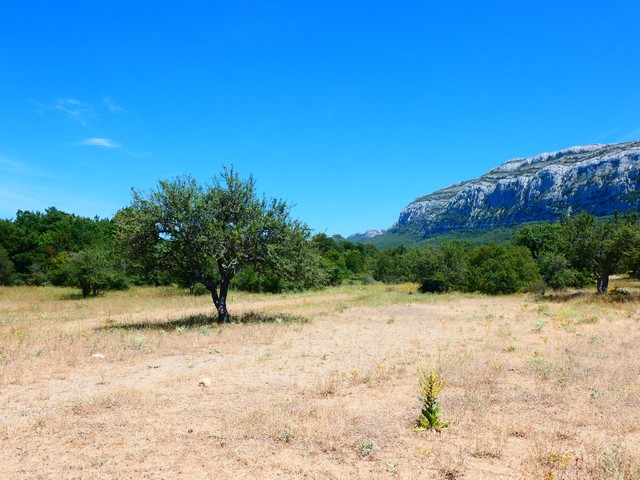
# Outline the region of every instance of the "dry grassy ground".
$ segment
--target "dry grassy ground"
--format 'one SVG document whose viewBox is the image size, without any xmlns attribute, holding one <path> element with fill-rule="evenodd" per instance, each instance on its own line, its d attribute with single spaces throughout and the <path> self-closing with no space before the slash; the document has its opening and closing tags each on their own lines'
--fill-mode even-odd
<svg viewBox="0 0 640 480">
<path fill-rule="evenodd" d="M 231 312 L 247 320 L 270 319 L 270 323 L 211 324 L 212 305 L 207 297 L 190 297 L 171 289 L 135 289 L 88 300 L 78 299 L 74 290 L 42 288 L 0 288 L 0 477 L 10 479 L 198 479 L 277 478 L 340 479 L 368 478 L 561 479 L 631 479 L 640 477 L 640 316 L 636 303 L 611 303 L 590 294 L 541 301 L 529 296 L 491 297 L 453 294 L 440 296 L 413 294 L 413 286 L 388 287 L 375 285 L 283 296 L 232 295 Z M 417 365 L 435 366 L 447 383 L 440 397 L 444 417 L 453 423 L 440 432 L 413 432 L 419 411 Z"/>
</svg>

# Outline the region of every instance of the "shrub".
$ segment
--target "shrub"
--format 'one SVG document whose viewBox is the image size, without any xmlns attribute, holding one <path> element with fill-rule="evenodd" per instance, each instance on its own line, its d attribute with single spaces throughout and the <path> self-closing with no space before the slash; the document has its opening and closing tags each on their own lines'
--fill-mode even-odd
<svg viewBox="0 0 640 480">
<path fill-rule="evenodd" d="M 200 296 L 208 294 L 209 292 L 203 284 L 199 282 L 196 282 L 191 288 L 189 293 L 196 296 Z"/>
<path fill-rule="evenodd" d="M 470 253 L 469 266 L 471 272 L 469 290 L 490 294 L 509 294 L 527 290 L 530 285 L 541 279 L 538 267 L 528 249 L 520 246 L 505 246 L 493 244 L 477 247 Z"/>
<path fill-rule="evenodd" d="M 448 283 L 444 280 L 439 279 L 435 278 L 427 278 L 422 281 L 420 286 L 418 290 L 422 293 L 441 293 L 446 292 L 449 288 Z"/>
</svg>

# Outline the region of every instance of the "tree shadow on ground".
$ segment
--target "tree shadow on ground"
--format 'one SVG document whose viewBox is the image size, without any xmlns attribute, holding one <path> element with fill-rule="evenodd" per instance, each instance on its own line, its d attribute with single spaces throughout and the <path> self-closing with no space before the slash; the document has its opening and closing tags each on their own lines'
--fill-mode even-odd
<svg viewBox="0 0 640 480">
<path fill-rule="evenodd" d="M 218 324 L 218 317 L 214 314 L 196 314 L 161 322 L 145 321 L 134 323 L 114 323 L 95 328 L 99 331 L 126 330 L 143 330 L 180 331 L 214 325 L 225 325 L 223 324 Z M 233 318 L 231 323 L 240 324 L 264 324 L 268 323 L 283 324 L 290 324 L 294 323 L 301 324 L 310 322 L 310 318 L 284 313 L 273 313 L 247 312 Z"/>
<path fill-rule="evenodd" d="M 59 300 L 67 301 L 68 300 L 85 300 L 91 298 L 89 297 L 83 297 L 82 293 L 80 292 L 76 292 L 78 293 L 65 293 L 61 294 L 58 296 Z"/>
<path fill-rule="evenodd" d="M 581 299 L 593 302 L 608 303 L 640 303 L 640 294 L 636 292 L 630 292 L 625 289 L 616 289 L 611 290 L 606 294 L 600 294 L 596 292 L 590 291 L 556 292 L 542 296 L 539 300 L 555 303 L 566 303 L 575 300 Z"/>
<path fill-rule="evenodd" d="M 557 303 L 566 303 L 574 300 L 588 298 L 592 296 L 593 294 L 581 291 L 574 291 L 570 292 L 556 292 L 548 294 L 542 295 L 539 300 Z"/>
<path fill-rule="evenodd" d="M 99 291 L 96 293 L 92 293 L 85 297 L 81 291 L 74 292 L 62 293 L 57 297 L 61 300 L 90 300 L 99 298 L 107 296 L 107 291 Z"/>
</svg>

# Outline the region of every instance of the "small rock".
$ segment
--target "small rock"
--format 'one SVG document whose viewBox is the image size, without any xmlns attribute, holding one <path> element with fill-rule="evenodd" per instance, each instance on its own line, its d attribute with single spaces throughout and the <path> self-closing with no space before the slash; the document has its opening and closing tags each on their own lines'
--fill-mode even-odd
<svg viewBox="0 0 640 480">
<path fill-rule="evenodd" d="M 96 353 L 91 356 L 94 357 L 92 358 L 103 359 L 106 357 L 102 354 L 100 353 Z"/>
<path fill-rule="evenodd" d="M 212 383 L 210 378 L 206 377 L 200 379 L 198 385 L 202 387 L 210 387 Z"/>
</svg>

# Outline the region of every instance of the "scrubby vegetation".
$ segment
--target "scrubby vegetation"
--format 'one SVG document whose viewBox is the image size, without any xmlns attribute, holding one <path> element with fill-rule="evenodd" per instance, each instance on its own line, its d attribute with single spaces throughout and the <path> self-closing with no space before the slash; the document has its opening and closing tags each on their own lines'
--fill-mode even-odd
<svg viewBox="0 0 640 480">
<path fill-rule="evenodd" d="M 372 272 L 375 279 L 388 283 L 410 281 L 419 283 L 421 292 L 461 291 L 494 294 L 507 294 L 522 291 L 534 291 L 541 294 L 548 289 L 582 288 L 594 284 L 600 293 L 607 293 L 611 275 L 625 273 L 635 276 L 640 275 L 640 227 L 637 214 L 630 212 L 603 219 L 584 213 L 555 222 L 529 225 L 520 229 L 509 242 L 478 245 L 463 240 L 448 240 L 434 246 L 400 247 L 389 248 L 376 256 Z"/>
<path fill-rule="evenodd" d="M 625 273 L 640 278 L 640 227 L 637 214 L 631 212 L 602 219 L 584 213 L 552 223 L 531 224 L 508 232 L 512 237 L 507 241 L 504 228 L 496 236 L 485 233 L 468 241 L 469 232 L 462 232 L 457 239 L 453 233 L 419 245 L 390 247 L 382 250 L 371 244 L 351 242 L 338 235 L 331 237 L 321 232 L 312 237 L 305 224 L 290 219 L 287 204 L 259 202 L 255 197 L 252 180 L 245 182 L 235 176 L 236 193 L 241 196 L 240 186 L 248 186 L 252 190 L 246 198 L 224 199 L 219 194 L 232 191 L 220 184 L 207 193 L 195 184 L 165 182 L 147 198 L 137 192 L 132 205 L 120 211 L 114 219 L 85 218 L 50 208 L 43 212 L 18 211 L 14 220 L 0 220 L 0 285 L 34 285 L 77 286 L 85 296 L 134 285 L 180 285 L 195 294 L 211 293 L 214 284 L 232 290 L 276 293 L 352 283 L 417 283 L 421 292 L 437 293 L 451 291 L 505 294 L 527 291 L 539 292 L 594 286 L 602 293 L 607 293 L 610 275 Z M 225 219 L 205 212 L 224 211 L 223 207 L 208 205 L 216 199 L 246 206 L 233 214 L 264 211 L 272 226 L 259 226 L 254 214 L 243 217 L 246 225 L 230 220 L 228 225 L 235 233 L 229 237 L 222 226 Z M 264 233 L 286 223 L 290 226 L 279 230 L 295 234 L 266 237 Z M 261 239 L 257 242 L 246 242 L 243 238 Z M 193 212 L 201 212 L 200 221 L 194 217 Z M 177 223 L 172 227 L 168 222 L 172 217 Z M 222 228 L 210 230 L 214 223 Z M 278 215 L 287 222 L 275 221 Z M 196 227 L 202 232 L 193 235 Z"/>
</svg>

